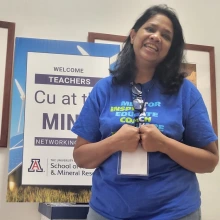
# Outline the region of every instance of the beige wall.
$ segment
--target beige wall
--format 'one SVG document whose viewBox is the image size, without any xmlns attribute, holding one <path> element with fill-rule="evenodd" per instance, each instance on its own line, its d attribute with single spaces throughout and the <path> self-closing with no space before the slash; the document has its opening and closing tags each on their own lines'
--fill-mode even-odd
<svg viewBox="0 0 220 220">
<path fill-rule="evenodd" d="M 153 4 L 160 3 L 166 3 L 177 11 L 184 30 L 186 42 L 188 43 L 215 46 L 216 55 L 216 69 L 217 85 L 219 85 L 220 79 L 218 72 L 220 69 L 220 28 L 219 24 L 220 16 L 220 2 L 216 0 L 209 1 L 205 0 L 186 0 L 182 1 L 178 0 L 168 0 L 164 1 L 150 0 L 113 0 L 109 1 L 105 0 L 44 0 L 0 0 L 0 20 L 10 21 L 16 23 L 16 36 L 23 37 L 41 38 L 67 40 L 86 41 L 88 31 L 125 35 L 128 33 L 129 29 L 135 20 L 144 9 Z M 8 156 L 8 149 L 0 149 L 0 220 L 39 220 L 40 216 L 37 210 L 38 204 L 9 204 L 5 203 Z M 203 216 L 203 220 L 220 220 L 220 169 L 219 165 L 213 174 L 198 175 L 201 187 L 203 203 L 202 208 Z M 220 117 L 220 103 L 218 100 L 218 114 Z M 217 94 L 220 94 L 220 90 L 217 86 Z"/>
</svg>

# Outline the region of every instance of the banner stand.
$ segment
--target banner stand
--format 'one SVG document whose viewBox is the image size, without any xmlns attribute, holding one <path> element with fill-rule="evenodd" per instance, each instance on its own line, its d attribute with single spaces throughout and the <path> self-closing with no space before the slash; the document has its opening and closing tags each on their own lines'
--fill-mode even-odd
<svg viewBox="0 0 220 220">
<path fill-rule="evenodd" d="M 99 44 L 85 42 L 65 41 L 44 39 L 24 38 L 16 38 L 15 51 L 14 73 L 13 75 L 11 119 L 10 130 L 8 178 L 7 197 L 7 202 L 27 202 L 50 203 L 60 202 L 72 203 L 64 206 L 71 206 L 71 209 L 76 210 L 71 204 L 89 204 L 91 194 L 92 176 L 95 169 L 87 169 L 78 167 L 74 160 L 72 155 L 73 149 L 77 135 L 70 131 L 80 113 L 83 106 L 92 89 L 98 81 L 105 77 L 109 77 L 109 69 L 114 69 L 115 61 L 120 49 L 119 45 Z M 48 208 L 50 212 L 59 208 L 53 206 Z"/>
<path fill-rule="evenodd" d="M 87 204 L 83 204 L 65 203 L 40 203 L 38 209 L 38 210 L 41 214 L 41 220 L 83 220 L 87 218 L 87 214 L 89 209 L 89 205 Z"/>
</svg>

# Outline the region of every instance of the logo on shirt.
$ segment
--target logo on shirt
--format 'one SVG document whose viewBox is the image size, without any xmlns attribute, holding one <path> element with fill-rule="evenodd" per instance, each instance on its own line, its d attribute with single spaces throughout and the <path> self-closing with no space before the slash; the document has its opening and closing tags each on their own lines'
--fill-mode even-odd
<svg viewBox="0 0 220 220">
<path fill-rule="evenodd" d="M 119 118 L 120 123 L 125 124 L 134 124 L 136 120 L 139 122 L 139 125 L 146 124 L 153 124 L 162 132 L 164 132 L 165 127 L 164 124 L 159 124 L 155 123 L 155 118 L 156 120 L 159 116 L 158 110 L 161 108 L 162 104 L 160 101 L 149 102 L 145 102 L 144 105 L 143 111 L 138 117 L 138 118 L 139 119 L 135 119 L 133 103 L 125 100 L 126 101 L 121 101 L 120 105 L 114 106 L 110 106 L 110 112 Z"/>
</svg>

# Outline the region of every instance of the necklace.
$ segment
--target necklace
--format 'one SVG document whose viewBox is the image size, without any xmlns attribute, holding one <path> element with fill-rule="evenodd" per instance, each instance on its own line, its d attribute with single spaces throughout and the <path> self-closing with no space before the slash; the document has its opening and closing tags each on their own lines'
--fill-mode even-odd
<svg viewBox="0 0 220 220">
<path fill-rule="evenodd" d="M 139 127 L 140 123 L 141 122 L 143 121 L 143 117 L 147 116 L 146 115 L 146 110 L 147 110 L 146 106 L 147 102 L 146 101 L 147 97 L 146 95 L 145 100 L 143 100 L 143 93 L 142 88 L 143 90 L 143 85 L 139 83 L 137 83 L 131 82 L 131 86 L 132 102 L 134 110 L 134 125 L 135 127 Z M 152 79 L 151 83 L 148 89 L 147 90 L 147 95 L 148 95 L 150 91 L 154 85 L 156 80 Z"/>
</svg>

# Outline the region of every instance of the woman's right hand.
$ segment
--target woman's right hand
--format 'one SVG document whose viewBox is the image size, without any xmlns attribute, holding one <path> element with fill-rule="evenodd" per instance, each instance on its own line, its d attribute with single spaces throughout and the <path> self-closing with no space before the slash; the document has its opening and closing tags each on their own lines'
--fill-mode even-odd
<svg viewBox="0 0 220 220">
<path fill-rule="evenodd" d="M 116 142 L 117 142 L 117 146 L 118 150 L 128 152 L 132 152 L 136 150 L 138 146 L 138 144 L 140 140 L 139 128 L 137 128 L 133 126 L 126 124 L 125 124 L 111 137 L 115 138 Z"/>
<path fill-rule="evenodd" d="M 80 167 L 89 169 L 93 169 L 99 166 L 104 161 L 113 154 L 118 151 L 124 151 L 131 152 L 136 150 L 138 146 L 138 144 L 140 140 L 139 128 L 134 127 L 129 125 L 124 125 L 113 135 L 109 136 L 109 137 L 97 142 L 92 143 L 79 136 L 77 138 L 74 148 L 73 157 L 75 161 L 76 164 Z"/>
</svg>

